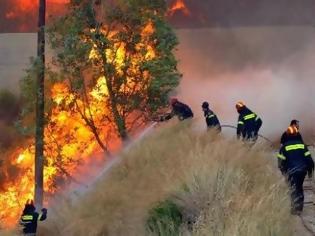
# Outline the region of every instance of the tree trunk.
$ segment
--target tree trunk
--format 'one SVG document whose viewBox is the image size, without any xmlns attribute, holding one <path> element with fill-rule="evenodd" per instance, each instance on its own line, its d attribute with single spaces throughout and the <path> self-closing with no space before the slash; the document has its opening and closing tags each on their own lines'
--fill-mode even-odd
<svg viewBox="0 0 315 236">
<path fill-rule="evenodd" d="M 118 107 L 111 80 L 107 77 L 111 77 L 110 74 L 112 73 L 106 73 L 107 71 L 106 65 L 107 61 L 106 59 L 106 55 L 104 55 L 105 48 L 103 47 L 98 47 L 101 48 L 100 54 L 102 58 L 103 64 L 104 73 L 105 81 L 107 86 L 110 103 L 112 113 L 113 113 L 115 125 L 116 125 L 118 133 L 120 137 L 123 142 L 127 142 L 129 138 L 127 130 L 126 123 L 124 119 L 120 114 L 118 108 Z"/>
<path fill-rule="evenodd" d="M 111 82 L 107 78 L 106 82 L 108 90 L 109 97 L 111 106 L 111 110 L 113 114 L 115 123 L 116 126 L 120 137 L 124 142 L 128 141 L 129 137 L 128 136 L 126 125 L 126 123 L 124 119 L 120 114 L 118 110 L 118 107 L 114 93 Z M 104 67 L 105 69 L 105 66 Z"/>
<path fill-rule="evenodd" d="M 36 123 L 35 146 L 35 204 L 37 208 L 42 208 L 43 202 L 43 179 L 44 157 L 44 127 L 45 123 L 44 104 L 44 87 L 45 65 L 45 26 L 46 0 L 39 0 L 39 7 L 38 30 L 37 55 L 38 59 L 38 67 L 36 97 Z"/>
</svg>

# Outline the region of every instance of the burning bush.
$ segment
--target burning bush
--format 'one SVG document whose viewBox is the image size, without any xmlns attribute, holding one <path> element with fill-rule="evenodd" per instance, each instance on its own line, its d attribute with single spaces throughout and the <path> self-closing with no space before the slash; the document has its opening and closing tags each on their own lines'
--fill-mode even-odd
<svg viewBox="0 0 315 236">
<path fill-rule="evenodd" d="M 52 27 L 51 41 L 54 48 L 59 52 L 56 59 L 57 65 L 61 68 L 62 80 L 67 82 L 65 90 L 72 94 L 65 108 L 69 111 L 69 105 L 73 106 L 74 111 L 79 113 L 86 124 L 94 134 L 102 148 L 107 149 L 101 142 L 100 126 L 113 127 L 114 132 L 123 140 L 127 139 L 130 131 L 136 126 L 148 121 L 153 114 L 160 108 L 166 105 L 169 92 L 178 85 L 179 75 L 176 68 L 177 63 L 172 51 L 177 43 L 176 36 L 165 21 L 166 9 L 166 2 L 161 0 L 149 1 L 136 0 L 138 1 L 125 1 L 115 4 L 104 3 L 97 7 L 85 1 L 79 1 L 71 5 L 70 12 Z M 60 99 L 60 104 L 66 99 Z"/>
</svg>

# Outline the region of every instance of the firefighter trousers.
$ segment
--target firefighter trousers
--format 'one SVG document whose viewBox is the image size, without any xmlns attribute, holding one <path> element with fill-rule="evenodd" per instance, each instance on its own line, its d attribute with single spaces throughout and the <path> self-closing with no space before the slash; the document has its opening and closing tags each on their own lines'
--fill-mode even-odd
<svg viewBox="0 0 315 236">
<path fill-rule="evenodd" d="M 291 209 L 293 213 L 301 212 L 303 209 L 304 202 L 304 198 L 303 183 L 307 173 L 304 171 L 297 171 L 288 175 L 288 181 L 290 186 L 291 192 Z"/>
</svg>

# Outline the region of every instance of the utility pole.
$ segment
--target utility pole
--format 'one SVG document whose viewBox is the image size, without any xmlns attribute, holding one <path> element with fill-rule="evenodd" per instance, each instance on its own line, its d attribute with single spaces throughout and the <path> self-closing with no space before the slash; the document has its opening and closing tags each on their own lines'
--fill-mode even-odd
<svg viewBox="0 0 315 236">
<path fill-rule="evenodd" d="M 36 81 L 36 120 L 35 143 L 35 204 L 37 208 L 42 208 L 43 204 L 43 180 L 44 158 L 44 136 L 45 116 L 44 112 L 45 104 L 44 88 L 45 66 L 45 27 L 46 5 L 46 0 L 39 0 L 38 31 L 37 51 L 38 69 Z"/>
</svg>

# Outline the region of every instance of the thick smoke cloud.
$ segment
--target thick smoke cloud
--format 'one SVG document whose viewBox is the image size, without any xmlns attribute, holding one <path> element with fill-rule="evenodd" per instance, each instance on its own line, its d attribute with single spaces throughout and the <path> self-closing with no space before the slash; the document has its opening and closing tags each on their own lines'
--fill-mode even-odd
<svg viewBox="0 0 315 236">
<path fill-rule="evenodd" d="M 225 0 L 184 0 L 185 3 L 191 14 L 187 17 L 179 12 L 173 16 L 170 20 L 175 26 L 180 27 L 225 27 L 248 26 L 284 25 L 314 25 L 315 22 L 314 15 L 315 4 L 313 0 L 241 0 L 237 1 Z M 175 2 L 175 0 L 171 0 L 168 2 Z"/>
<path fill-rule="evenodd" d="M 34 7 L 33 9 L 26 5 L 24 6 L 22 5 L 20 0 L 0 0 L 0 32 L 28 32 L 36 30 L 37 20 L 36 21 L 37 16 L 36 11 L 36 1 L 34 1 Z"/>
<path fill-rule="evenodd" d="M 183 0 L 190 12 L 189 16 L 179 11 L 169 17 L 170 22 L 175 26 L 180 28 L 217 27 L 256 26 L 277 25 L 315 25 L 315 21 L 314 14 L 315 4 L 314 0 L 244 0 L 240 1 L 222 0 Z M 0 32 L 36 32 L 37 22 L 37 1 L 33 0 L 0 0 Z M 69 0 L 47 0 L 47 7 L 48 15 L 59 15 L 63 13 L 65 8 L 63 3 Z M 171 6 L 178 0 L 166 0 L 167 4 Z"/>
<path fill-rule="evenodd" d="M 0 0 L 0 33 L 19 32 L 37 32 L 38 5 L 38 0 Z M 47 8 L 47 17 L 56 16 L 64 13 L 65 8 L 65 2 L 68 2 L 68 0 L 46 0 Z"/>
<path fill-rule="evenodd" d="M 201 118 L 201 102 L 205 100 L 209 101 L 213 109 L 217 112 L 223 123 L 236 125 L 237 114 L 235 110 L 235 102 L 242 99 L 250 108 L 261 116 L 264 121 L 262 133 L 271 138 L 278 138 L 281 132 L 286 129 L 291 119 L 301 120 L 302 132 L 310 143 L 314 134 L 315 102 L 313 95 L 315 91 L 315 58 L 314 54 L 315 44 L 315 30 L 310 27 L 260 27 L 258 28 L 210 29 L 194 30 L 180 30 L 178 34 L 181 41 L 178 53 L 180 60 L 180 68 L 184 74 L 183 80 L 179 90 L 179 97 L 193 106 L 196 115 Z"/>
</svg>

